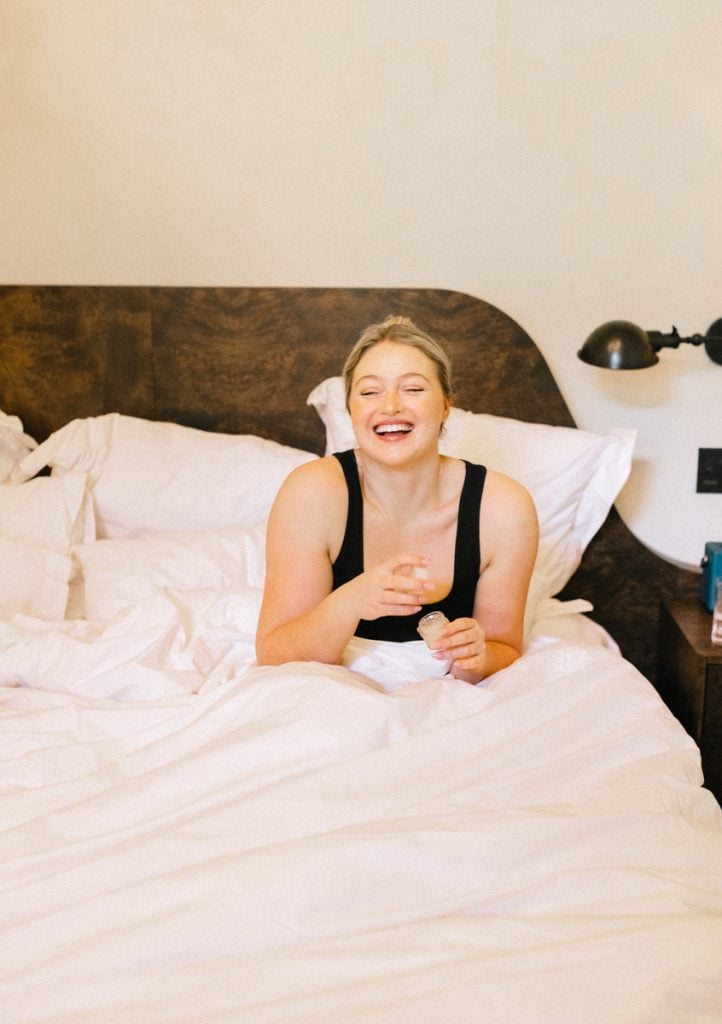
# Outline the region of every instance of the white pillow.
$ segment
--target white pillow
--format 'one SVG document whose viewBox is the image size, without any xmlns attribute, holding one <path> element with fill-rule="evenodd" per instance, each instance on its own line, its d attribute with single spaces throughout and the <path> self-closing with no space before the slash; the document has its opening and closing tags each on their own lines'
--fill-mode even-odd
<svg viewBox="0 0 722 1024">
<path fill-rule="evenodd" d="M 64 618 L 69 591 L 72 563 L 69 557 L 43 547 L 0 536 L 0 562 L 2 569 L 0 576 L 0 618 L 6 619 L 18 612 L 39 619 L 58 621 Z"/>
<path fill-rule="evenodd" d="M 98 417 L 75 420 L 53 434 L 22 462 L 21 469 L 28 477 L 51 465 L 54 474 L 74 469 L 86 471 L 94 501 L 98 538 L 132 537 L 150 533 L 214 528 L 234 524 L 250 525 L 265 520 L 282 481 L 293 468 L 318 456 L 256 436 L 218 434 L 164 422 L 155 422 L 113 413 Z"/>
<path fill-rule="evenodd" d="M 636 432 L 631 430 L 612 430 L 606 437 L 574 428 L 548 426 L 452 408 L 440 444 L 442 453 L 485 465 L 518 480 L 529 490 L 535 502 L 540 522 L 540 544 L 528 600 L 527 623 L 533 620 L 536 608 L 540 602 L 557 594 L 566 584 L 578 566 L 586 546 L 602 524 L 629 474 Z M 346 410 L 342 378 L 326 379 L 311 392 L 307 402 L 316 409 L 326 428 L 326 453 L 357 447 L 349 414 Z"/>
<path fill-rule="evenodd" d="M 104 540 L 77 546 L 75 552 L 78 569 L 77 580 L 72 584 L 69 617 L 83 617 L 94 622 L 108 622 L 130 606 L 158 592 L 170 591 L 181 593 L 204 590 L 218 591 L 239 582 L 261 590 L 265 573 L 265 523 L 250 527 L 232 526 L 209 531 L 148 535 L 144 537 Z"/>
<path fill-rule="evenodd" d="M 60 478 L 42 477 L 19 484 L 0 485 L 0 535 L 17 540 L 38 545 L 69 556 L 72 545 L 95 539 L 95 529 L 91 503 L 87 496 L 85 475 L 81 473 L 71 473 Z"/>
<path fill-rule="evenodd" d="M 10 483 L 21 482 L 24 478 L 18 467 L 21 459 L 37 446 L 37 442 L 32 438 L 23 432 L 22 422 L 18 417 L 8 415 L 0 410 L 0 483 Z"/>
<path fill-rule="evenodd" d="M 0 485 L 0 616 L 7 617 L 18 612 L 43 619 L 59 620 L 63 618 L 67 603 L 72 567 L 71 548 L 74 543 L 92 540 L 94 532 L 90 503 L 87 499 L 84 475 L 74 473 L 58 479 L 46 477 L 20 484 Z"/>
</svg>

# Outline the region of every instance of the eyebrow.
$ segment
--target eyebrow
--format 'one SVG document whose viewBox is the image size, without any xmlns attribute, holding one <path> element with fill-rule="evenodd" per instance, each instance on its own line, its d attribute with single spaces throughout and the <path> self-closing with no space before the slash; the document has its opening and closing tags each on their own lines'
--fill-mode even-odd
<svg viewBox="0 0 722 1024">
<path fill-rule="evenodd" d="M 401 375 L 398 379 L 402 381 L 412 377 L 418 377 L 428 382 L 430 379 L 423 373 L 419 371 L 410 371 Z M 356 379 L 355 384 L 359 384 L 364 381 L 379 381 L 383 379 L 380 375 L 370 374 L 366 374 Z"/>
</svg>

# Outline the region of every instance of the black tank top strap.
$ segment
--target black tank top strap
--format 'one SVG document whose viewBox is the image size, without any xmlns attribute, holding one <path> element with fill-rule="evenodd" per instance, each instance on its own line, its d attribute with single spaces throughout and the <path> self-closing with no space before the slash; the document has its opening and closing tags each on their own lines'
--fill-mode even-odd
<svg viewBox="0 0 722 1024">
<path fill-rule="evenodd" d="M 333 454 L 342 467 L 348 490 L 348 508 L 346 528 L 341 548 L 333 565 L 333 590 L 359 575 L 363 570 L 363 500 L 355 454 L 353 449 Z"/>
<path fill-rule="evenodd" d="M 480 507 L 486 475 L 486 468 L 466 461 L 466 474 L 460 497 L 455 549 L 454 582 L 468 575 L 468 567 L 473 567 L 475 575 L 474 588 L 475 593 L 481 559 L 479 521 Z"/>
</svg>

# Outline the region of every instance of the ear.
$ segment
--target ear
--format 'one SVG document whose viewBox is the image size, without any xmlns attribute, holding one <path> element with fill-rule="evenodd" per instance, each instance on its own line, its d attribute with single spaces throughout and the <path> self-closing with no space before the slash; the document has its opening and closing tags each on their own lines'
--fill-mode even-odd
<svg viewBox="0 0 722 1024">
<path fill-rule="evenodd" d="M 444 410 L 443 412 L 439 430 L 439 436 L 442 436 L 445 430 L 448 417 L 451 410 L 452 404 L 451 398 L 446 397 L 444 404 Z"/>
</svg>

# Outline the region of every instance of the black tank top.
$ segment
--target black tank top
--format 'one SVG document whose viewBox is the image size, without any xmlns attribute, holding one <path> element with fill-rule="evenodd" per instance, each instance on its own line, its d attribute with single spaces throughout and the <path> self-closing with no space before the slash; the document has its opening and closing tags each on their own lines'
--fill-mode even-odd
<svg viewBox="0 0 722 1024">
<path fill-rule="evenodd" d="M 466 462 L 466 474 L 459 501 L 452 587 L 448 595 L 438 603 L 426 605 L 420 613 L 402 616 L 386 616 L 371 620 L 360 619 L 354 635 L 368 639 L 402 642 L 420 639 L 416 629 L 421 616 L 431 611 L 440 610 L 451 620 L 472 616 L 480 563 L 479 524 L 480 505 L 486 476 L 486 467 Z M 353 449 L 334 454 L 342 467 L 348 488 L 348 511 L 346 528 L 341 548 L 333 566 L 333 590 L 361 574 L 364 566 L 363 543 L 363 501 L 355 454 Z"/>
</svg>

